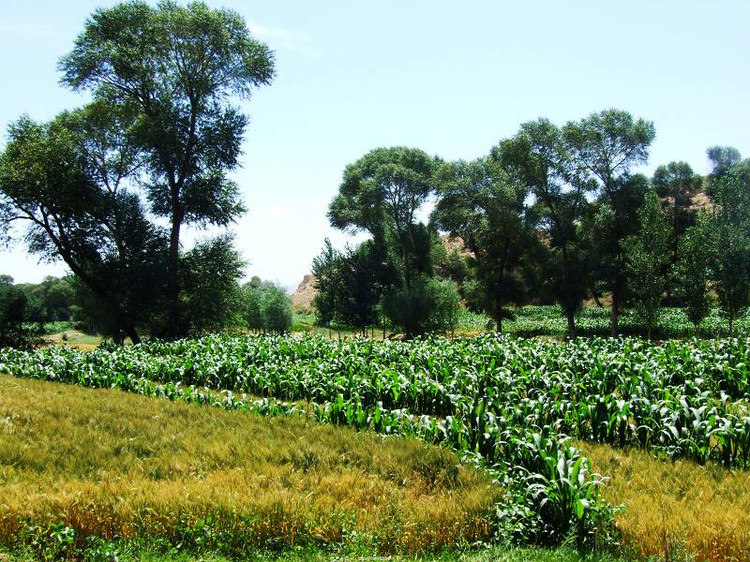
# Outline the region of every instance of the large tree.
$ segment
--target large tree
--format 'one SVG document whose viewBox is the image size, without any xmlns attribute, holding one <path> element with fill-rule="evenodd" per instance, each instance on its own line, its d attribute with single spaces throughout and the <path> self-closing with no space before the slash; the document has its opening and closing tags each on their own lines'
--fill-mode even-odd
<svg viewBox="0 0 750 562">
<path fill-rule="evenodd" d="M 561 306 L 567 319 L 569 337 L 576 337 L 575 315 L 584 300 L 588 286 L 587 279 L 586 255 L 580 238 L 580 220 L 587 207 L 586 193 L 590 186 L 577 172 L 565 147 L 560 129 L 546 119 L 522 124 L 519 132 L 513 138 L 502 141 L 493 152 L 507 170 L 527 186 L 535 198 L 541 233 L 547 241 L 543 265 L 553 296 Z"/>
<path fill-rule="evenodd" d="M 10 127 L 8 143 L 0 159 L 0 221 L 8 233 L 13 223 L 26 223 L 25 238 L 30 252 L 50 261 L 61 259 L 93 294 L 110 319 L 113 339 L 120 340 L 125 335 L 139 342 L 138 326 L 143 324 L 161 286 L 167 245 L 162 230 L 149 222 L 137 196 L 128 187 L 128 180 L 138 167 L 138 151 L 132 149 L 121 126 L 122 112 L 104 111 L 98 103 L 81 110 L 60 115 L 49 124 L 38 124 L 24 117 Z"/>
<path fill-rule="evenodd" d="M 435 161 L 419 149 L 400 147 L 374 149 L 345 169 L 339 192 L 329 206 L 328 218 L 334 227 L 344 230 L 368 232 L 378 246 L 386 247 L 391 251 L 391 256 L 400 266 L 405 287 L 409 288 L 413 277 L 429 271 L 430 238 L 428 230 L 418 221 L 417 213 L 432 191 Z"/>
<path fill-rule="evenodd" d="M 502 330 L 502 322 L 507 305 L 520 302 L 523 296 L 522 261 L 528 250 L 537 241 L 526 200 L 530 190 L 522 182 L 516 181 L 504 170 L 499 162 L 499 154 L 495 153 L 492 158 L 483 158 L 470 162 L 460 161 L 444 164 L 438 171 L 439 200 L 432 214 L 432 221 L 442 230 L 462 239 L 465 245 L 473 253 L 470 263 L 474 271 L 476 290 L 470 291 L 476 303 L 496 321 L 498 330 Z"/>
<path fill-rule="evenodd" d="M 632 216 L 642 201 L 637 195 L 639 181 L 634 181 L 630 176 L 630 170 L 633 166 L 646 163 L 648 158 L 648 150 L 655 137 L 655 129 L 652 122 L 633 118 L 631 114 L 621 110 L 609 109 L 591 115 L 577 122 L 570 122 L 562 129 L 565 143 L 576 165 L 589 174 L 590 178 L 596 183 L 607 212 L 612 214 L 611 220 L 600 221 L 600 225 L 608 227 L 600 233 L 607 238 L 608 244 L 601 247 L 608 249 L 609 265 L 606 284 L 612 295 L 611 334 L 617 337 L 619 329 L 619 313 L 623 302 L 626 284 L 626 275 L 624 254 L 621 242 L 629 234 L 633 224 Z"/>
<path fill-rule="evenodd" d="M 167 335 L 183 334 L 187 327 L 180 314 L 180 252 L 181 228 L 186 224 L 226 226 L 243 211 L 236 185 L 227 178 L 227 172 L 237 167 L 241 141 L 249 120 L 232 100 L 249 96 L 254 87 L 270 83 L 274 72 L 273 56 L 266 45 L 253 39 L 242 17 L 234 11 L 209 9 L 203 2 L 194 2 L 186 6 L 167 0 L 153 7 L 144 1 L 135 0 L 95 11 L 76 40 L 74 49 L 61 60 L 62 82 L 75 90 L 90 90 L 96 99 L 113 107 L 133 106 L 138 112 L 134 140 L 146 156 L 147 191 L 152 213 L 167 219 L 169 226 L 167 277 L 168 310 Z"/>
<path fill-rule="evenodd" d="M 689 227 L 693 225 L 695 220 L 695 212 L 691 207 L 691 196 L 701 189 L 703 182 L 702 177 L 695 173 L 687 162 L 671 162 L 667 165 L 659 166 L 655 171 L 652 180 L 652 184 L 656 192 L 662 200 L 670 225 L 671 234 L 670 251 L 671 256 L 670 260 L 673 267 L 678 263 L 680 239 Z M 671 295 L 673 282 L 667 284 L 667 292 Z"/>
</svg>

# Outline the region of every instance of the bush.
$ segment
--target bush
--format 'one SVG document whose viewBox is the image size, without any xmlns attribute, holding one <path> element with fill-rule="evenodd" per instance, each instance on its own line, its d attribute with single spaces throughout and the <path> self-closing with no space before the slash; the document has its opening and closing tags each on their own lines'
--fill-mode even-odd
<svg viewBox="0 0 750 562">
<path fill-rule="evenodd" d="M 263 322 L 263 328 L 268 331 L 283 333 L 287 331 L 292 323 L 292 316 L 291 299 L 282 288 L 275 285 L 270 285 L 264 290 L 261 301 L 261 314 Z"/>
<path fill-rule="evenodd" d="M 394 328 L 403 332 L 409 338 L 429 332 L 454 330 L 458 323 L 460 308 L 458 291 L 455 282 L 434 278 L 427 280 L 418 280 L 413 282 L 410 288 L 405 288 L 390 292 L 383 297 L 382 306 L 383 313 Z"/>
<path fill-rule="evenodd" d="M 42 331 L 40 326 L 24 323 L 27 302 L 27 298 L 20 288 L 12 284 L 13 279 L 8 276 L 0 276 L 0 347 L 31 348 Z"/>
</svg>

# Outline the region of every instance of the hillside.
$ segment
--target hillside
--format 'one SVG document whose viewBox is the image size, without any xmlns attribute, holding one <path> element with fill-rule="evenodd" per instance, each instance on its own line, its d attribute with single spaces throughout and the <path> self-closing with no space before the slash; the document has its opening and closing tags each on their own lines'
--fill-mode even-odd
<svg viewBox="0 0 750 562">
<path fill-rule="evenodd" d="M 295 291 L 291 294 L 293 312 L 297 313 L 308 314 L 314 311 L 313 301 L 316 294 L 316 291 L 314 286 L 315 278 L 312 274 L 306 274 Z"/>
</svg>

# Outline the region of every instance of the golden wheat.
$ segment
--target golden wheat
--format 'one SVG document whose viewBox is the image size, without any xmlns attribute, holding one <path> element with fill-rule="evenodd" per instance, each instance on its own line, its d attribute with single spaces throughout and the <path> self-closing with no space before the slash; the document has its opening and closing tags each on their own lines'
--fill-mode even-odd
<svg viewBox="0 0 750 562">
<path fill-rule="evenodd" d="M 490 538 L 493 507 L 503 493 L 481 472 L 459 464 L 453 452 L 414 440 L 380 437 L 294 418 L 263 418 L 247 414 L 157 400 L 109 390 L 91 390 L 0 376 L 0 534 L 0 542 L 9 546 L 24 529 L 24 518 L 38 525 L 62 522 L 75 529 L 79 538 L 92 535 L 109 539 L 157 536 L 177 542 L 179 529 L 198 525 L 210 516 L 212 526 L 246 545 L 282 547 L 304 543 L 326 544 L 341 541 L 350 531 L 369 535 L 381 551 L 430 551 Z"/>
<path fill-rule="evenodd" d="M 730 470 L 711 463 L 702 466 L 687 460 L 674 461 L 658 459 L 646 452 L 635 450 L 618 450 L 602 445 L 584 444 L 584 448 L 591 459 L 595 470 L 612 478 L 603 491 L 604 498 L 614 505 L 624 505 L 625 509 L 616 519 L 626 545 L 643 555 L 654 555 L 667 559 L 674 559 L 674 552 L 685 551 L 694 553 L 698 559 L 719 562 L 750 562 L 750 471 Z"/>
</svg>

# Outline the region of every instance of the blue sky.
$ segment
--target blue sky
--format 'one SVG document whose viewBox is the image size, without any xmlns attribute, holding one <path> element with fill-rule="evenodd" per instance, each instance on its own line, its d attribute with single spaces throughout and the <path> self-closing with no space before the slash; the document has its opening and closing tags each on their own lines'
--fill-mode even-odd
<svg viewBox="0 0 750 562">
<path fill-rule="evenodd" d="M 252 119 L 244 145 L 243 168 L 234 175 L 249 211 L 234 227 L 238 246 L 249 263 L 247 273 L 290 286 L 299 282 L 328 235 L 341 248 L 348 238 L 329 227 L 324 213 L 337 190 L 344 167 L 376 146 L 411 145 L 447 159 L 472 159 L 486 154 L 500 139 L 512 136 L 523 122 L 545 116 L 560 125 L 613 106 L 654 122 L 657 135 L 645 173 L 673 160 L 686 160 L 698 173 L 707 173 L 706 147 L 718 144 L 735 146 L 744 155 L 750 155 L 750 80 L 746 58 L 750 52 L 750 3 L 745 0 L 473 1 L 412 0 L 346 1 L 225 0 L 208 2 L 211 6 L 233 8 L 243 15 L 254 34 L 275 50 L 277 75 L 272 85 L 259 90 L 243 107 Z M 57 59 L 70 50 L 74 39 L 96 7 L 114 5 L 111 1 L 69 0 L 2 0 L 0 7 L 0 68 L 5 79 L 0 91 L 0 146 L 4 146 L 6 126 L 25 112 L 37 120 L 48 120 L 60 111 L 85 103 L 85 97 L 58 86 Z M 62 275 L 64 266 L 40 264 L 20 247 L 0 253 L 0 273 L 9 273 L 18 282 L 36 282 L 47 274 Z"/>
</svg>

